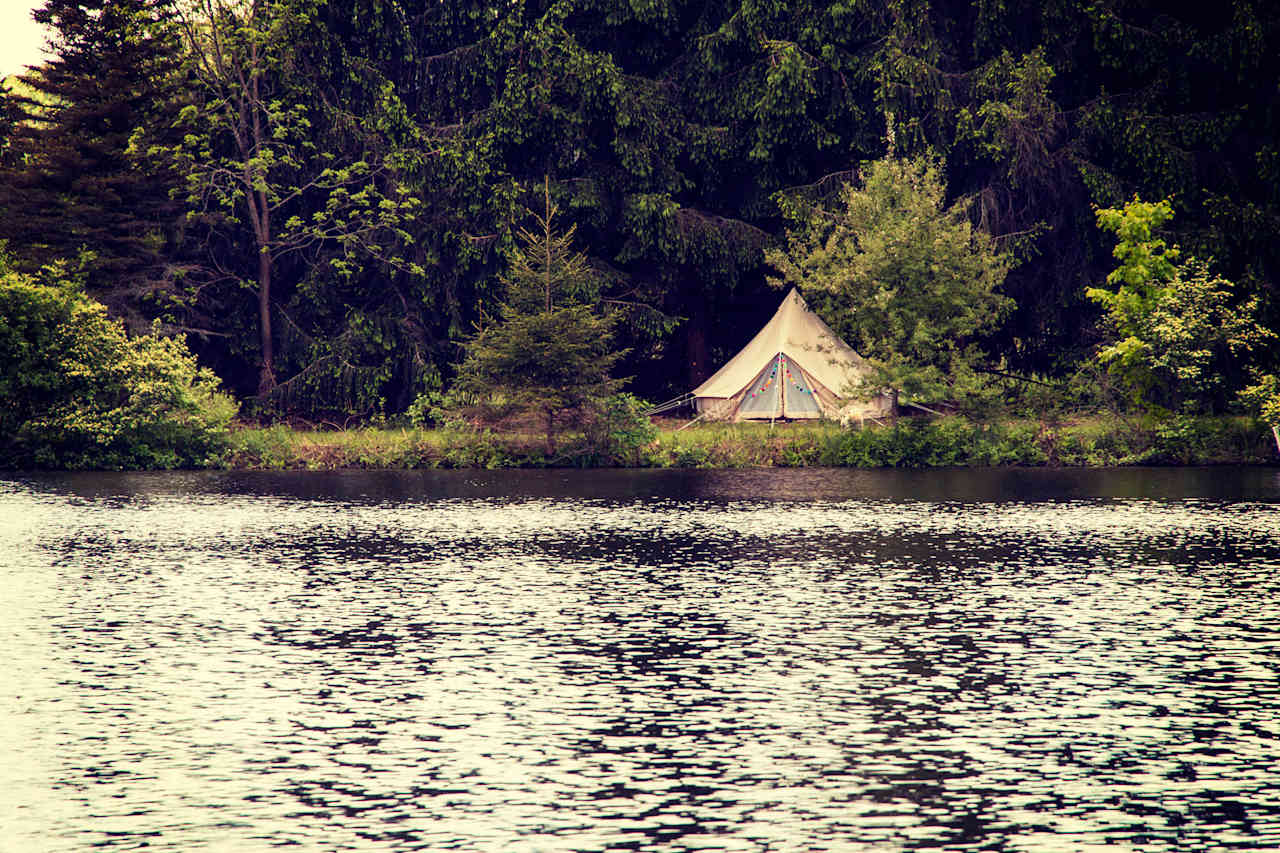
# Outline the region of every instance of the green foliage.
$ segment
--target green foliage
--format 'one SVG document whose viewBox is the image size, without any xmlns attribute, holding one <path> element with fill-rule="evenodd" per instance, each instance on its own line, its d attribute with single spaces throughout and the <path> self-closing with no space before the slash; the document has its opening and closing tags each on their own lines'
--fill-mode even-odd
<svg viewBox="0 0 1280 853">
<path fill-rule="evenodd" d="M 411 424 L 420 428 L 464 429 L 472 425 L 480 425 L 478 420 L 470 416 L 487 405 L 496 407 L 500 402 L 455 383 L 446 390 L 435 388 L 425 391 L 417 396 L 406 412 Z"/>
<path fill-rule="evenodd" d="M 433 389 L 419 394 L 410 405 L 405 413 L 413 425 L 417 427 L 429 427 L 442 424 L 445 420 L 448 410 L 444 406 L 445 400 L 442 392 Z"/>
<path fill-rule="evenodd" d="M 538 230 L 522 230 L 508 271 L 501 277 L 507 293 L 497 312 L 498 319 L 484 327 L 466 343 L 466 358 L 459 367 L 456 388 L 480 401 L 471 414 L 489 423 L 535 414 L 543 425 L 548 455 L 555 454 L 555 435 L 566 427 L 579 426 L 596 416 L 600 406 L 624 383 L 610 377 L 611 368 L 623 354 L 613 349 L 613 317 L 599 312 L 591 303 L 599 289 L 583 255 L 572 250 L 573 229 L 557 234 L 552 225 L 558 209 L 551 201 L 549 186 L 545 186 L 544 214 L 535 214 Z"/>
<path fill-rule="evenodd" d="M 236 271 L 256 292 L 259 345 L 259 396 L 269 395 L 276 387 L 274 309 L 277 268 L 287 258 L 309 270 L 322 259 L 341 277 L 350 277 L 371 259 L 399 266 L 418 276 L 423 272 L 417 264 L 401 257 L 399 249 L 413 238 L 405 229 L 421 202 L 392 177 L 405 158 L 388 149 L 387 134 L 402 130 L 402 107 L 388 84 L 362 123 L 354 122 L 338 105 L 326 104 L 313 87 L 319 83 L 302 57 L 315 4 L 307 0 L 238 3 L 233 0 L 201 0 L 180 8 L 179 20 L 186 53 L 184 72 L 192 86 L 191 99 L 172 122 L 175 138 L 155 138 L 154 127 L 138 127 L 130 147 L 184 176 L 188 217 L 251 249 L 252 263 Z M 350 387 L 353 371 L 333 370 L 334 364 L 346 364 L 339 345 L 335 354 L 325 348 L 302 366 Z M 336 152 L 316 143 L 333 142 L 340 146 Z M 342 341 L 350 346 L 355 331 Z M 315 383 L 308 375 L 299 384 Z"/>
<path fill-rule="evenodd" d="M 969 224 L 960 205 L 945 206 L 945 187 L 937 165 L 923 160 L 882 159 L 864 168 L 862 187 L 845 186 L 836 209 L 798 205 L 782 196 L 783 209 L 800 227 L 790 233 L 786 250 L 770 250 L 765 257 L 783 275 L 775 284 L 791 283 L 803 289 L 824 319 L 872 364 L 874 373 L 851 391 L 867 397 L 890 387 L 919 402 L 956 400 L 981 389 L 983 382 L 977 370 L 983 358 L 978 342 L 1010 308 L 1010 301 L 997 292 L 1008 270 L 1009 259 L 995 248 L 990 236 Z"/>
<path fill-rule="evenodd" d="M 979 156 L 997 166 L 1005 175 L 1011 187 L 1037 183 L 1043 178 L 1053 160 L 1052 147 L 1063 122 L 1060 108 L 1053 98 L 1052 85 L 1056 72 L 1046 59 L 1044 48 L 1037 48 L 1017 60 L 1005 49 L 983 68 L 978 77 L 977 90 L 981 101 L 974 107 L 960 107 L 956 117 L 955 141 L 958 146 L 972 145 Z"/>
<path fill-rule="evenodd" d="M 627 393 L 620 393 L 606 398 L 598 407 L 595 416 L 585 424 L 583 462 L 595 465 L 640 466 L 644 460 L 643 452 L 657 440 L 658 430 L 645 413 L 650 406 L 647 402 Z"/>
<path fill-rule="evenodd" d="M 225 467 L 258 470 L 302 470 L 383 469 L 501 467 L 513 466 L 521 461 L 516 454 L 508 454 L 489 432 L 448 429 L 432 431 L 366 428 L 323 431 L 295 430 L 281 424 L 266 427 L 241 429 L 230 434 L 228 450 L 219 461 Z"/>
<path fill-rule="evenodd" d="M 164 170 L 143 169 L 127 148 L 134 129 L 161 123 L 175 86 L 174 69 L 178 63 L 177 44 L 169 20 L 170 1 L 161 0 L 44 0 L 34 12 L 35 20 L 47 26 L 52 57 L 44 66 L 25 74 L 11 92 L 3 92 L 5 118 L 17 119 L 0 159 L 0 237 L 21 251 L 17 267 L 32 274 L 45 264 L 89 251 L 96 261 L 87 271 L 86 287 L 118 316 L 126 316 L 136 328 L 146 324 L 142 316 L 170 291 L 179 223 L 168 194 L 175 177 Z"/>
<path fill-rule="evenodd" d="M 1156 230 L 1173 216 L 1169 200 L 1152 204 L 1135 199 L 1120 209 L 1098 210 L 1098 226 L 1118 236 L 1114 257 L 1120 262 L 1106 280 L 1114 289 L 1099 287 L 1086 289 L 1087 296 L 1106 310 L 1112 339 L 1098 351 L 1097 360 L 1116 378 L 1133 403 L 1181 411 L 1200 411 L 1213 406 L 1223 389 L 1228 364 L 1259 351 L 1276 336 L 1257 322 L 1258 299 L 1236 300 L 1232 283 L 1212 273 L 1207 263 L 1193 257 L 1180 260 L 1178 247 L 1169 247 Z"/>
<path fill-rule="evenodd" d="M 96 255 L 87 291 L 139 330 L 158 317 L 242 396 L 267 391 L 256 410 L 338 423 L 403 411 L 420 392 L 450 380 L 459 344 L 500 298 L 497 276 L 519 239 L 509 226 L 528 186 L 544 175 L 579 229 L 577 245 L 608 280 L 601 288 L 639 392 L 664 399 L 695 385 L 737 348 L 770 302 L 763 250 L 782 236 L 775 195 L 792 200 L 797 231 L 810 227 L 801 199 L 822 208 L 852 175 L 848 164 L 890 156 L 935 156 L 950 198 L 965 198 L 968 218 L 1017 261 L 998 288 L 1018 304 L 978 330 L 947 337 L 934 319 L 890 333 L 911 359 L 878 354 L 887 380 L 926 400 L 991 391 L 972 358 L 978 345 L 1000 354 L 1011 371 L 1064 378 L 1096 340 L 1096 317 L 1080 282 L 1099 282 L 1116 265 L 1099 238 L 1092 206 L 1117 207 L 1134 194 L 1176 198 L 1179 216 L 1169 240 L 1206 259 L 1234 289 L 1205 280 L 1187 304 L 1212 303 L 1222 291 L 1236 309 L 1255 296 L 1261 325 L 1280 328 L 1280 112 L 1273 107 L 1280 68 L 1280 17 L 1253 1 L 1230 3 L 1215 15 L 1168 4 L 1025 0 L 964 4 L 895 0 L 677 2 L 673 0 L 569 0 L 504 4 L 402 0 L 43 0 L 39 12 L 53 27 L 56 60 L 6 95 L 0 119 L 0 236 L 8 233 L 25 272 L 86 249 Z M 1184 354 L 1156 372 L 1191 374 L 1177 386 L 1223 407 L 1248 374 L 1215 348 L 1206 368 L 1199 347 L 1178 344 Z M 1161 378 L 1146 395 L 1162 406 L 1186 406 Z M 1208 388 L 1194 376 L 1223 376 Z"/>
<path fill-rule="evenodd" d="M 1241 392 L 1242 399 L 1256 411 L 1260 419 L 1271 428 L 1276 444 L 1276 449 L 1280 452 L 1280 377 L 1272 373 L 1261 373 L 1254 377 L 1256 381 Z"/>
<path fill-rule="evenodd" d="M 129 337 L 120 323 L 108 317 L 104 306 L 87 298 L 60 266 L 46 269 L 43 281 L 0 267 L 0 392 L 7 404 L 0 413 L 0 466 L 54 468 L 170 468 L 206 465 L 223 447 L 228 424 L 238 411 L 235 402 L 220 391 L 213 373 L 199 368 L 182 341 L 153 334 Z"/>
<path fill-rule="evenodd" d="M 557 466 L 622 466 L 705 468 L 821 466 L 888 467 L 1009 466 L 1104 466 L 1149 464 L 1234 464 L 1266 462 L 1275 455 L 1266 431 L 1252 418 L 1181 417 L 1135 424 L 1110 417 L 1079 417 L 1051 428 L 1034 421 L 1016 419 L 979 423 L 958 416 L 932 420 L 905 417 L 895 426 L 848 430 L 831 423 L 797 423 L 772 429 L 766 424 L 699 424 L 681 431 L 663 430 L 654 437 L 647 420 L 639 420 L 639 402 L 620 394 L 614 401 L 623 418 L 612 455 L 592 444 L 592 430 L 568 441 L 553 458 L 530 436 L 451 426 L 433 430 L 371 429 L 300 431 L 280 426 L 241 429 L 231 434 L 230 447 L 218 463 L 236 468 L 330 470 L 353 468 L 523 468 Z"/>
<path fill-rule="evenodd" d="M 794 423 L 772 430 L 769 424 L 748 422 L 738 423 L 700 423 L 686 429 L 662 432 L 645 454 L 650 464 L 660 467 L 717 468 L 758 467 L 792 467 L 802 465 L 833 464 L 820 458 L 834 437 L 844 432 L 833 422 L 816 421 Z"/>
<path fill-rule="evenodd" d="M 294 441 L 295 433 L 288 426 L 274 425 L 265 428 L 237 430 L 230 435 L 224 460 L 227 466 L 260 470 L 276 470 L 298 467 L 294 463 L 299 457 Z"/>
<path fill-rule="evenodd" d="M 1257 423 L 1247 418 L 1211 418 L 1182 416 L 1138 425 L 1114 418 L 1084 418 L 1050 428 L 1041 423 L 1012 420 L 983 424 L 956 417 L 933 420 L 909 419 L 890 427 L 873 427 L 844 433 L 834 438 L 823 453 L 822 464 L 868 467 L 1010 466 L 1089 466 L 1258 463 L 1268 458 L 1267 442 Z"/>
<path fill-rule="evenodd" d="M 1274 374 L 1262 374 L 1257 377 L 1257 381 L 1242 391 L 1242 397 L 1259 412 L 1259 417 L 1267 424 L 1274 428 L 1280 427 L 1280 377 Z"/>
<path fill-rule="evenodd" d="M 1097 221 L 1100 228 L 1116 235 L 1118 242 L 1112 254 L 1120 264 L 1106 277 L 1110 285 L 1129 287 L 1123 298 L 1130 300 L 1140 300 L 1157 292 L 1160 284 L 1173 278 L 1177 271 L 1176 261 L 1180 253 L 1177 247 L 1169 247 L 1157 233 L 1158 229 L 1173 216 L 1172 203 L 1167 199 L 1154 203 L 1143 202 L 1135 196 L 1133 201 L 1125 205 L 1123 209 L 1106 209 L 1097 211 Z M 1133 310 L 1139 311 L 1147 305 L 1140 301 Z"/>
<path fill-rule="evenodd" d="M 1036 428 L 1029 424 L 976 424 L 965 419 L 954 417 L 932 421 L 905 419 L 891 427 L 873 427 L 844 433 L 828 448 L 823 461 L 828 464 L 856 467 L 941 467 L 961 465 L 999 466 L 1004 465 L 1042 465 L 1048 460 Z"/>
</svg>

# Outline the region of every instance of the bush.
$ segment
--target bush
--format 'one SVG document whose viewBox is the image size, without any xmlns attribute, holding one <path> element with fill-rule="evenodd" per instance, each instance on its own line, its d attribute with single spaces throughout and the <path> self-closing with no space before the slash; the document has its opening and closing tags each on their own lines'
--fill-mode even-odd
<svg viewBox="0 0 1280 853">
<path fill-rule="evenodd" d="M 298 457 L 293 440 L 294 432 L 282 424 L 263 428 L 243 429 L 232 434 L 230 438 L 230 452 L 225 459 L 230 467 L 241 467 L 272 470 L 292 467 Z"/>
<path fill-rule="evenodd" d="M 456 420 L 452 414 L 464 407 L 465 401 L 458 399 L 459 395 L 456 391 L 449 393 L 433 388 L 420 393 L 410 404 L 405 413 L 409 421 L 413 426 L 421 428 L 441 427 L 449 424 Z"/>
<path fill-rule="evenodd" d="M 84 295 L 62 267 L 46 268 L 43 281 L 11 271 L 0 259 L 0 396 L 7 402 L 0 414 L 0 466 L 72 469 L 174 468 L 207 465 L 224 451 L 228 425 L 239 409 L 232 398 L 218 390 L 218 382 L 210 371 L 200 368 L 183 342 L 156 334 L 129 337 L 120 323 L 108 317 L 105 307 Z"/>
<path fill-rule="evenodd" d="M 976 424 L 962 417 L 949 417 L 932 421 L 914 419 L 904 420 L 891 427 L 871 427 L 842 433 L 829 444 L 822 456 L 823 464 L 856 467 L 939 467 L 969 465 L 1044 465 L 1050 458 L 1044 445 L 1046 437 L 1036 425 L 1019 423 Z"/>
<path fill-rule="evenodd" d="M 585 450 L 583 461 L 587 464 L 638 467 L 643 463 L 642 451 L 654 443 L 659 432 L 646 414 L 649 404 L 631 394 L 621 393 L 606 398 L 599 406 L 595 416 L 586 423 L 584 432 Z"/>
</svg>

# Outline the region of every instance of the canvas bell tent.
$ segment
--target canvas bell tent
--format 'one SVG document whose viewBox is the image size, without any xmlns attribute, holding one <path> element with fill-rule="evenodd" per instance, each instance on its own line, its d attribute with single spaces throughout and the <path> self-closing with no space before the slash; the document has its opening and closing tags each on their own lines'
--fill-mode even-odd
<svg viewBox="0 0 1280 853">
<path fill-rule="evenodd" d="M 796 419 L 878 417 L 891 413 L 892 399 L 882 394 L 868 401 L 847 401 L 841 396 L 852 380 L 870 371 L 864 360 L 814 313 L 795 289 L 790 291 L 772 318 L 749 343 L 710 378 L 692 392 L 697 411 L 706 418 L 729 420 L 758 419 Z"/>
</svg>

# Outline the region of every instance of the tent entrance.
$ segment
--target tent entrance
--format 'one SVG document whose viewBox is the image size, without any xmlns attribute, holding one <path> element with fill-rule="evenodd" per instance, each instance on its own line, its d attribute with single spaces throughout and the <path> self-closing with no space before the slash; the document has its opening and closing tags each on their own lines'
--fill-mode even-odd
<svg viewBox="0 0 1280 853">
<path fill-rule="evenodd" d="M 737 417 L 755 419 L 792 418 L 817 418 L 822 416 L 822 409 L 816 397 L 812 383 L 803 370 L 785 354 L 779 352 L 756 376 L 745 392 L 737 410 Z"/>
<path fill-rule="evenodd" d="M 778 378 L 781 355 L 776 355 L 757 375 L 747 389 L 738 408 L 738 417 L 745 418 L 770 419 L 780 417 L 782 412 Z"/>
<path fill-rule="evenodd" d="M 783 416 L 790 418 L 818 418 L 822 416 L 822 410 L 815 396 L 814 389 L 804 371 L 790 359 L 783 355 L 779 360 L 782 369 L 783 393 Z"/>
</svg>

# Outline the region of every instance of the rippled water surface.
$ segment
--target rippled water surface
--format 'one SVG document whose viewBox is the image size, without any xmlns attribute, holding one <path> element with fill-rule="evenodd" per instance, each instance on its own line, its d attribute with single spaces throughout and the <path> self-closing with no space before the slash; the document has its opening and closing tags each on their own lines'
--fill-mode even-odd
<svg viewBox="0 0 1280 853">
<path fill-rule="evenodd" d="M 1195 850 L 1280 848 L 1280 470 L 902 473 L 825 471 L 64 476 L 0 480 L 1 666 L 0 850 L 45 852 L 98 850 L 257 851 L 285 845 L 308 850 Z"/>
</svg>

